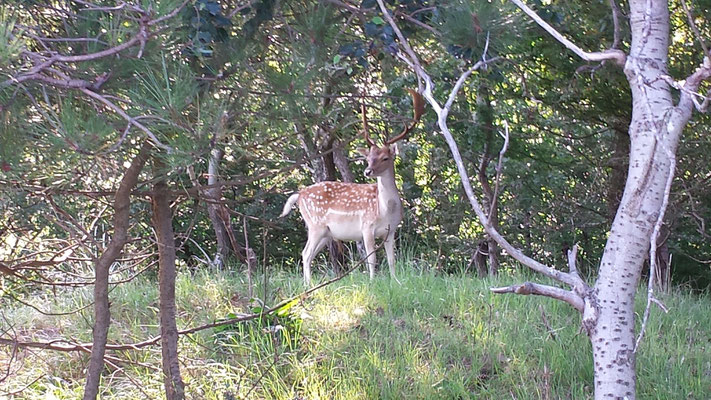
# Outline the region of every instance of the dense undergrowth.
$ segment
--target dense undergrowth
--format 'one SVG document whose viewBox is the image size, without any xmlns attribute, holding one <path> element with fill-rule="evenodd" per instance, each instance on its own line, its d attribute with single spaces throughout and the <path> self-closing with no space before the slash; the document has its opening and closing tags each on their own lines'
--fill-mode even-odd
<svg viewBox="0 0 711 400">
<path fill-rule="evenodd" d="M 592 397 L 592 365 L 589 341 L 579 329 L 579 315 L 566 304 L 545 298 L 490 294 L 489 287 L 528 279 L 511 275 L 489 280 L 462 273 L 446 274 L 420 270 L 410 264 L 399 267 L 400 285 L 381 274 L 371 283 L 363 273 L 357 272 L 272 317 L 183 336 L 180 341 L 181 367 L 189 398 L 196 399 L 515 399 L 584 399 Z M 691 295 L 677 290 L 662 298 L 670 313 L 654 308 L 638 361 L 638 395 L 640 399 L 711 399 L 711 300 L 708 295 Z M 81 396 L 87 354 L 4 347 L 0 353 L 0 368 L 5 371 L 14 352 L 9 374 L 0 387 L 0 397 L 31 399 L 74 399 Z M 179 327 L 184 328 L 259 309 L 259 304 L 244 297 L 245 281 L 239 271 L 184 271 L 178 278 Z M 157 334 L 157 286 L 147 278 L 115 286 L 111 293 L 112 309 L 111 343 L 138 342 Z M 103 380 L 103 399 L 163 398 L 159 347 L 108 353 L 121 361 L 111 361 Z M 91 339 L 91 307 L 70 315 L 46 316 L 25 305 L 2 299 L 3 331 L 24 341 L 48 341 L 64 338 L 86 342 Z M 91 303 L 91 290 L 86 288 L 56 293 L 35 293 L 24 300 L 54 313 L 74 310 Z M 255 296 L 273 304 L 302 290 L 300 275 L 272 272 L 267 287 L 257 286 Z M 642 313 L 644 289 L 638 300 L 638 316 Z"/>
</svg>

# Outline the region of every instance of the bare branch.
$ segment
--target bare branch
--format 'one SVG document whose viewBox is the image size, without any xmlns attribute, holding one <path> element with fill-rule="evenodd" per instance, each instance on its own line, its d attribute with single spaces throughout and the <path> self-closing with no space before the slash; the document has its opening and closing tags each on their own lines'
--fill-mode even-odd
<svg viewBox="0 0 711 400">
<path fill-rule="evenodd" d="M 56 54 L 48 58 L 43 62 L 35 66 L 27 72 L 11 78 L 0 84 L 0 86 L 5 86 L 26 80 L 25 76 L 30 75 L 34 75 L 56 63 L 75 63 L 94 60 L 118 54 L 138 44 L 140 45 L 139 58 L 146 42 L 151 35 L 148 28 L 175 16 L 187 4 L 189 0 L 185 0 L 181 5 L 169 13 L 163 16 L 153 20 L 148 20 L 147 15 L 145 11 L 136 6 L 131 6 L 132 10 L 144 14 L 137 33 L 132 37 L 126 41 L 116 46 L 93 53 L 69 56 Z M 29 52 L 23 52 L 24 55 L 33 58 L 45 58 L 38 54 Z M 74 0 L 79 3 L 92 7 L 91 3 Z M 126 3 L 121 3 L 120 5 L 111 9 L 119 9 L 124 7 Z M 100 10 L 95 7 L 90 10 Z"/>
<path fill-rule="evenodd" d="M 612 13 L 613 25 L 613 44 L 611 45 L 611 49 L 618 49 L 620 42 L 620 35 L 619 14 L 620 12 L 616 0 L 609 0 L 610 5 Z"/>
<path fill-rule="evenodd" d="M 365 13 L 365 11 L 359 8 L 341 1 L 339 0 L 326 0 L 326 1 L 335 5 L 341 8 L 343 8 L 351 12 L 351 13 L 358 14 L 360 15 Z"/>
<path fill-rule="evenodd" d="M 507 293 L 513 293 L 523 295 L 537 295 L 554 298 L 566 302 L 582 313 L 585 306 L 583 298 L 572 291 L 566 290 L 557 287 L 528 282 L 526 282 L 521 284 L 513 285 L 507 287 L 489 288 L 494 293 L 500 294 Z"/>
<path fill-rule="evenodd" d="M 488 216 L 492 216 L 497 205 L 499 188 L 500 186 L 500 180 L 503 168 L 503 158 L 508 148 L 509 144 L 509 128 L 508 123 L 505 119 L 503 122 L 505 131 L 501 135 L 504 139 L 504 143 L 499 153 L 499 158 L 496 167 L 496 173 L 494 191 L 492 196 L 492 200 Z"/>
<path fill-rule="evenodd" d="M 620 50 L 614 48 L 601 52 L 587 52 L 583 50 L 556 30 L 539 16 L 530 8 L 520 0 L 510 0 L 515 4 L 540 26 L 567 48 L 584 60 L 589 61 L 599 61 L 610 60 L 614 61 L 617 65 L 621 66 L 625 65 L 626 57 L 625 53 Z"/>
<path fill-rule="evenodd" d="M 539 306 L 539 310 L 541 314 L 541 318 L 544 325 L 548 331 L 548 332 L 553 340 L 557 340 L 557 336 L 555 331 L 551 326 L 546 315 L 542 305 L 540 303 Z"/>
<path fill-rule="evenodd" d="M 190 0 L 184 0 L 181 4 L 169 13 L 165 15 L 154 20 L 148 21 L 147 24 L 149 26 L 157 25 L 158 24 L 177 15 L 187 4 Z"/>
<path fill-rule="evenodd" d="M 710 93 L 704 96 L 697 91 L 702 82 L 711 78 L 711 56 L 705 56 L 702 65 L 684 81 L 676 84 L 671 78 L 663 77 L 669 84 L 681 91 L 678 107 L 684 112 L 690 112 L 693 104 L 702 113 L 708 107 Z M 702 103 L 698 102 L 697 98 L 702 98 Z"/>
<path fill-rule="evenodd" d="M 406 39 L 393 19 L 389 11 L 382 0 L 376 0 L 382 12 L 385 19 L 393 29 L 397 36 L 399 40 L 401 46 L 403 47 L 413 66 L 417 75 L 419 76 L 420 72 L 424 73 L 424 70 L 421 65 L 416 55 Z"/>
<path fill-rule="evenodd" d="M 570 273 L 579 277 L 580 276 L 577 269 L 577 261 L 578 245 L 574 244 L 572 248 L 567 251 L 567 256 L 569 269 Z"/>
<path fill-rule="evenodd" d="M 681 0 L 682 7 L 683 7 L 688 19 L 689 25 L 696 37 L 699 43 L 702 48 L 704 53 L 704 57 L 708 57 L 711 56 L 711 53 L 709 53 L 709 50 L 695 23 L 690 9 L 687 4 L 685 0 Z"/>
<path fill-rule="evenodd" d="M 77 309 L 72 310 L 67 312 L 51 312 L 45 311 L 34 305 L 30 303 L 24 301 L 13 295 L 9 292 L 3 294 L 14 301 L 33 309 L 39 313 L 46 316 L 62 316 L 75 314 L 84 310 L 94 305 L 94 302 L 91 302 Z"/>
<path fill-rule="evenodd" d="M 75 63 L 94 60 L 117 54 L 127 49 L 132 47 L 138 43 L 147 40 L 149 35 L 145 26 L 141 26 L 137 34 L 127 41 L 117 46 L 93 53 L 72 56 L 58 55 L 52 57 L 47 61 L 53 64 L 57 62 L 62 62 Z"/>
<path fill-rule="evenodd" d="M 103 7 L 81 0 L 71 0 L 74 2 L 88 7 L 80 11 L 118 11 L 123 9 L 128 5 L 122 1 L 116 6 L 112 7 Z"/>
<path fill-rule="evenodd" d="M 395 11 L 395 15 L 404 19 L 407 21 L 416 25 L 431 32 L 438 37 L 442 36 L 441 32 L 435 28 L 420 21 L 414 18 L 408 14 L 400 11 Z"/>
<path fill-rule="evenodd" d="M 648 280 L 647 300 L 642 323 L 639 334 L 635 342 L 634 352 L 636 353 L 643 338 L 650 313 L 651 305 L 653 302 L 659 304 L 660 302 L 654 297 L 654 284 L 657 273 L 657 241 L 663 222 L 668 203 L 676 165 L 676 157 L 673 151 L 662 145 L 669 158 L 669 163 L 668 176 L 665 185 L 663 196 L 663 200 L 651 236 L 650 241 L 649 260 L 650 270 Z"/>
</svg>

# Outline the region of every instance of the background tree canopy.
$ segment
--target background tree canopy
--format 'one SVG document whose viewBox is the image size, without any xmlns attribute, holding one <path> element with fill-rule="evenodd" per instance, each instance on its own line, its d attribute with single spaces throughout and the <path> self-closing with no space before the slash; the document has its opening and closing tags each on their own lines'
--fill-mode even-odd
<svg viewBox="0 0 711 400">
<path fill-rule="evenodd" d="M 4 307 L 41 303 L 50 296 L 69 296 L 98 282 L 97 263 L 112 248 L 117 254 L 106 264 L 106 283 L 112 299 L 121 293 L 121 284 L 140 278 L 158 283 L 158 243 L 157 213 L 157 195 L 168 196 L 179 276 L 215 267 L 257 280 L 273 274 L 298 272 L 305 233 L 300 217 L 277 218 L 289 193 L 319 180 L 367 181 L 356 148 L 363 146 L 360 106 L 366 104 L 371 131 L 385 139 L 409 121 L 413 106 L 406 89 L 417 87 L 417 77 L 397 56 L 399 40 L 375 1 L 305 0 L 146 0 L 138 2 L 60 1 L 6 1 L 0 7 L 0 285 Z M 507 1 L 391 0 L 386 3 L 430 75 L 439 82 L 434 94 L 445 99 L 462 72 L 478 61 L 500 57 L 470 77 L 457 96 L 448 120 L 484 204 L 496 203 L 498 230 L 527 255 L 566 270 L 568 251 L 576 243 L 580 249 L 578 267 L 586 278 L 594 278 L 627 177 L 632 99 L 623 70 L 606 63 L 583 63 Z M 405 210 L 397 246 L 417 270 L 446 274 L 486 272 L 475 260 L 488 238 L 471 209 L 433 111 L 428 108 L 417 128 L 400 144 L 396 170 Z M 711 284 L 711 232 L 705 222 L 711 218 L 711 134 L 708 114 L 695 113 L 680 141 L 670 202 L 657 243 L 665 291 L 674 285 L 703 293 Z M 578 45 L 591 51 L 630 47 L 630 29 L 625 19 L 616 32 L 607 1 L 528 1 L 541 17 Z M 679 78 L 691 74 L 704 59 L 693 29 L 708 39 L 711 1 L 671 1 L 669 75 Z M 120 187 L 126 187 L 126 238 L 116 247 Z M 516 274 L 520 266 L 489 243 L 498 271 Z M 260 298 L 262 308 L 277 303 L 278 294 L 252 293 L 243 298 Z M 511 140 L 495 180 L 505 123 Z M 355 246 L 346 245 L 345 259 L 361 259 Z M 320 276 L 333 273 L 328 262 L 315 267 Z M 7 345 L 19 335 L 3 327 Z M 91 341 L 91 329 L 74 342 Z M 344 249 L 330 249 L 333 263 Z M 135 183 L 127 183 L 134 165 Z M 628 6 L 620 1 L 623 17 Z"/>
</svg>

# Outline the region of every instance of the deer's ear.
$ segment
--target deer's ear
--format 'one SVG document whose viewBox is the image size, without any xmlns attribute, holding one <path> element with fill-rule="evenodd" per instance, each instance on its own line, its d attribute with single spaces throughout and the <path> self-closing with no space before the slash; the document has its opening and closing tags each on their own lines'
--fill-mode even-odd
<svg viewBox="0 0 711 400">
<path fill-rule="evenodd" d="M 365 157 L 367 157 L 369 154 L 369 150 L 365 148 L 357 148 L 356 151 L 359 154 Z"/>
<path fill-rule="evenodd" d="M 398 156 L 399 154 L 399 148 L 396 143 L 389 145 L 389 147 L 390 153 L 394 156 Z"/>
</svg>

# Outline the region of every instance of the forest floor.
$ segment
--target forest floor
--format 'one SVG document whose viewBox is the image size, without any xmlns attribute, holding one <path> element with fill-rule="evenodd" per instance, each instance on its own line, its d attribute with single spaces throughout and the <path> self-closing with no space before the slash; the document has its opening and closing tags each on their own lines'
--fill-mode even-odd
<svg viewBox="0 0 711 400">
<path fill-rule="evenodd" d="M 362 270 L 322 289 L 275 316 L 182 336 L 180 342 L 182 374 L 189 399 L 452 399 L 586 399 L 592 396 L 592 366 L 590 344 L 580 329 L 580 316 L 567 304 L 541 297 L 490 294 L 489 287 L 523 281 L 527 277 L 504 274 L 495 280 L 478 278 L 470 274 L 444 274 L 420 270 L 412 266 L 399 266 L 399 285 L 382 272 L 370 283 Z M 678 288 L 673 293 L 659 296 L 669 310 L 668 314 L 654 307 L 638 360 L 638 399 L 711 399 L 711 298 L 707 295 L 691 295 Z M 81 397 L 87 353 L 1 347 L 0 354 L 0 398 L 45 399 L 73 399 Z M 246 286 L 243 272 L 202 270 L 181 272 L 177 284 L 179 328 L 186 328 L 259 309 L 244 296 Z M 143 277 L 114 287 L 111 292 L 112 316 L 109 343 L 138 343 L 157 334 L 157 288 L 152 277 Z M 102 383 L 102 399 L 163 399 L 159 346 L 142 349 L 107 353 L 118 360 L 107 367 Z M 23 341 L 50 341 L 63 338 L 90 343 L 92 306 L 68 315 L 48 316 L 6 297 L 2 301 L 2 332 Z M 68 312 L 91 304 L 91 287 L 29 294 L 21 299 L 44 311 Z M 267 307 L 303 290 L 299 274 L 277 273 L 270 275 L 266 295 L 263 285 L 257 285 L 255 297 L 268 299 Z M 643 314 L 646 291 L 641 288 L 638 300 L 638 318 Z"/>
</svg>

